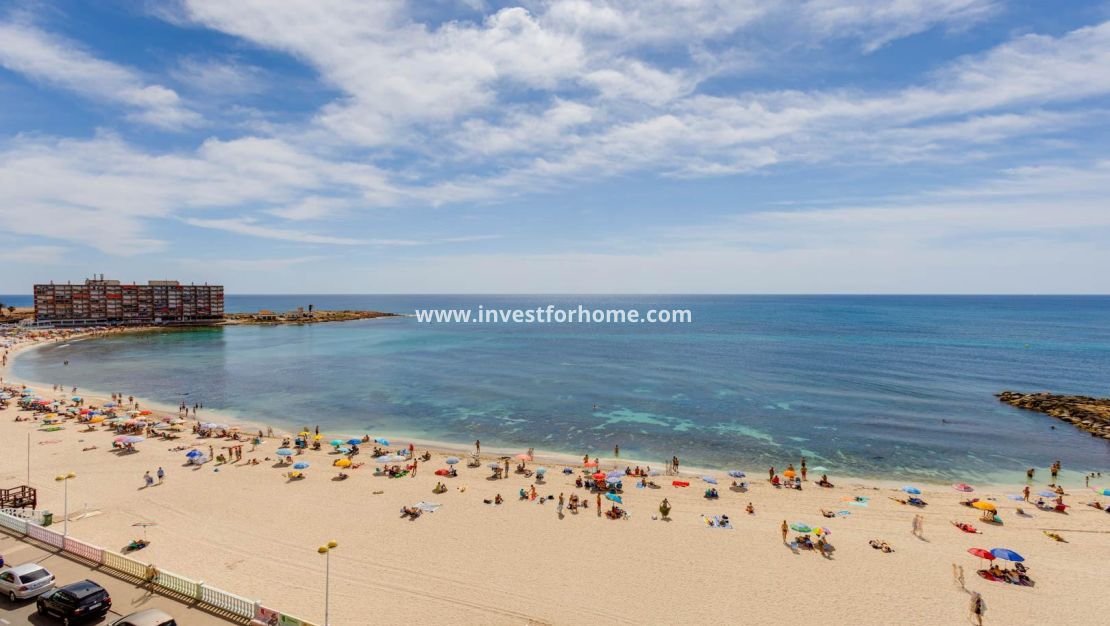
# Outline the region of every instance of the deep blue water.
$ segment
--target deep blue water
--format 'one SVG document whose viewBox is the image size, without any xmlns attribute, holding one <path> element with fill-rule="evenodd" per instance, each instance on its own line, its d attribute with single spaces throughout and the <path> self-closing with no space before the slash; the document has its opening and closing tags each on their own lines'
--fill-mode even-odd
<svg viewBox="0 0 1110 626">
<path fill-rule="evenodd" d="M 807 456 L 810 466 L 825 465 L 839 474 L 893 474 L 924 479 L 1001 479 L 1060 457 L 1068 470 L 1110 469 L 1110 442 L 1094 438 L 1052 418 L 1002 405 L 992 395 L 1006 388 L 1108 396 L 1110 388 L 1110 297 L 752 296 L 228 296 L 227 310 L 290 309 L 311 303 L 322 309 L 365 308 L 407 313 L 418 307 L 532 307 L 549 304 L 603 308 L 690 308 L 695 322 L 685 325 L 427 325 L 408 318 L 307 326 L 239 327 L 121 336 L 43 348 L 16 359 L 17 378 L 139 395 L 175 406 L 181 400 L 288 427 L 314 423 L 331 432 L 407 435 L 428 439 L 573 452 L 609 453 L 619 443 L 625 456 L 661 460 L 677 453 L 686 464 L 759 470 Z"/>
</svg>

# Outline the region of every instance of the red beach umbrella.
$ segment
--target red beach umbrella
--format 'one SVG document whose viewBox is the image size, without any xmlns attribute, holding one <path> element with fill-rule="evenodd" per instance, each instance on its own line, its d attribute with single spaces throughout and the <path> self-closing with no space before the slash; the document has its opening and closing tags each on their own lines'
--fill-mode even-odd
<svg viewBox="0 0 1110 626">
<path fill-rule="evenodd" d="M 983 559 L 994 560 L 995 556 L 989 551 L 981 548 L 968 548 L 968 553 Z"/>
<path fill-rule="evenodd" d="M 592 477 L 596 480 L 602 480 L 606 478 L 606 474 L 602 472 L 598 472 L 592 475 Z"/>
<path fill-rule="evenodd" d="M 583 464 L 584 467 L 596 467 L 598 466 L 598 462 L 596 461 L 588 461 Z"/>
</svg>

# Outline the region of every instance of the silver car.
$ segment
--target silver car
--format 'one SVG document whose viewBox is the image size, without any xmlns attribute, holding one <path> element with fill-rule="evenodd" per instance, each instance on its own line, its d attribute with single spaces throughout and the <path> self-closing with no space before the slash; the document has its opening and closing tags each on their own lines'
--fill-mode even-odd
<svg viewBox="0 0 1110 626">
<path fill-rule="evenodd" d="M 55 587 L 55 577 L 47 570 L 34 562 L 0 569 L 0 592 L 14 602 L 20 599 L 28 599 L 44 593 Z"/>
<path fill-rule="evenodd" d="M 146 609 L 126 616 L 112 623 L 112 626 L 176 626 L 177 624 L 174 618 L 168 614 L 158 609 Z"/>
</svg>

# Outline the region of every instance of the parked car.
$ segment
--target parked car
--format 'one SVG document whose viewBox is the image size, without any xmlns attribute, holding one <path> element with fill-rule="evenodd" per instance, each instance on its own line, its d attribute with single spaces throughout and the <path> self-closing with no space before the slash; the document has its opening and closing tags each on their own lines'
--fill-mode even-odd
<svg viewBox="0 0 1110 626">
<path fill-rule="evenodd" d="M 163 611 L 156 609 L 147 609 L 126 616 L 112 623 L 112 626 L 177 626 L 177 623 L 173 617 Z"/>
<path fill-rule="evenodd" d="M 35 563 L 28 563 L 0 569 L 0 593 L 7 595 L 12 602 L 22 599 L 27 599 L 45 593 L 54 587 L 55 577 L 43 567 Z"/>
<path fill-rule="evenodd" d="M 39 597 L 37 601 L 37 610 L 40 615 L 50 615 L 61 618 L 63 625 L 67 626 L 96 617 L 101 617 L 107 613 L 111 606 L 111 599 L 107 591 L 94 581 L 86 580 L 55 589 Z"/>
</svg>

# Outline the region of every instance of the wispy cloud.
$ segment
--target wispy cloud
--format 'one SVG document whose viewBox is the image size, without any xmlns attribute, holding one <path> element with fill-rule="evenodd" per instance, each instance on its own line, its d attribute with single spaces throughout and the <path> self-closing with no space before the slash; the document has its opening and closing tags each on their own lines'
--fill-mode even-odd
<svg viewBox="0 0 1110 626">
<path fill-rule="evenodd" d="M 127 67 L 97 57 L 77 43 L 43 31 L 28 23 L 14 21 L 0 22 L 0 66 L 24 75 L 30 79 L 70 91 L 88 99 L 122 106 L 129 111 L 128 118 L 134 121 L 168 129 L 178 129 L 202 123 L 200 116 L 186 107 L 174 90 L 148 81 L 139 73 Z"/>
</svg>

